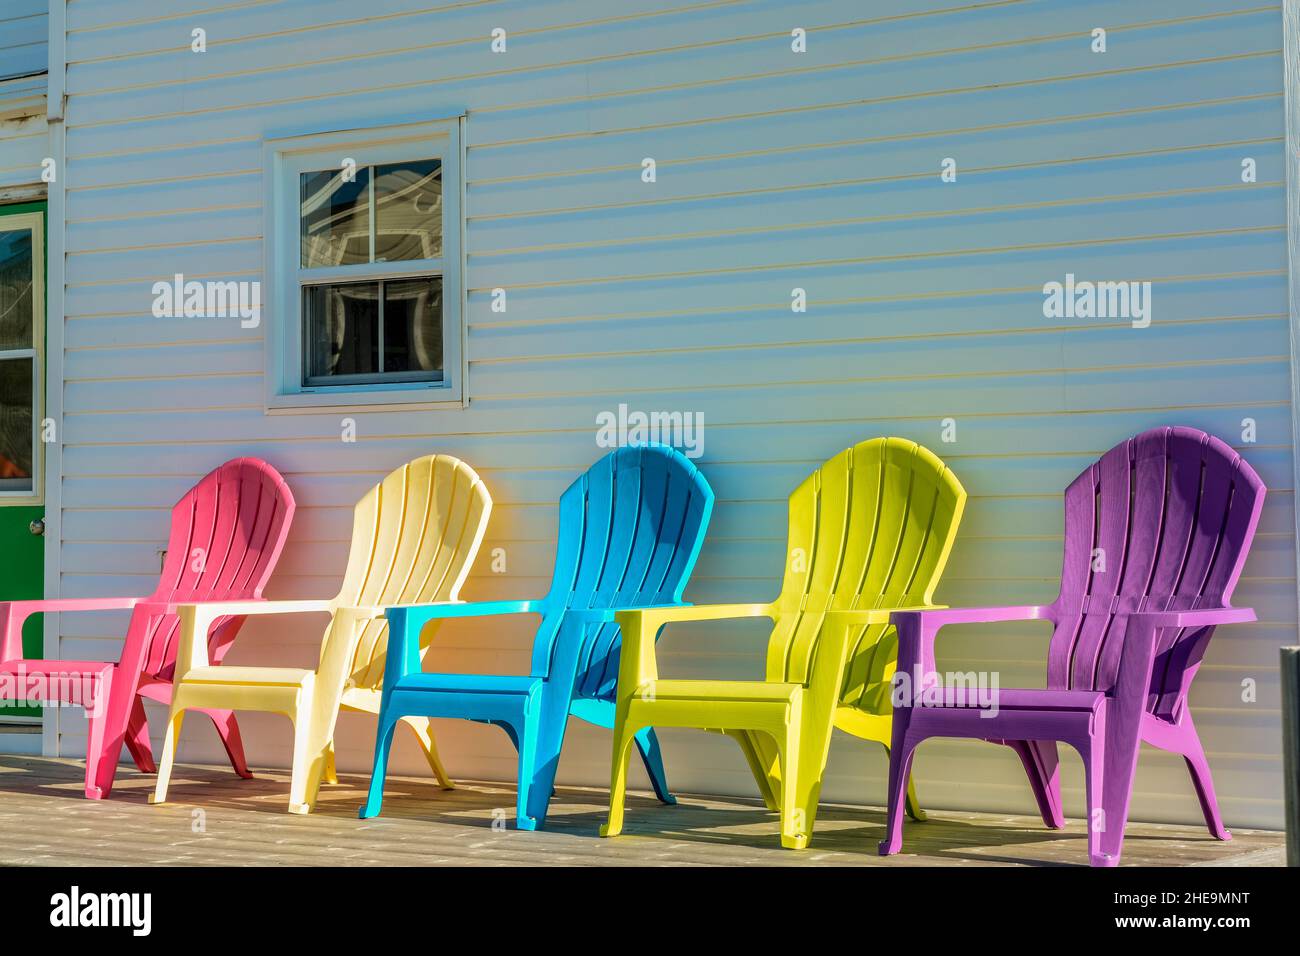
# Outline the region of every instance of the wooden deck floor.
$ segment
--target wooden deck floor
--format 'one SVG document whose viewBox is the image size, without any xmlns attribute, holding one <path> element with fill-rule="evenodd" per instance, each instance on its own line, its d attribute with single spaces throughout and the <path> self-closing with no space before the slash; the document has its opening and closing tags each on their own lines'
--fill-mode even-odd
<svg viewBox="0 0 1300 956">
<path fill-rule="evenodd" d="M 677 807 L 663 807 L 645 794 L 630 795 L 626 835 L 610 841 L 596 836 L 605 811 L 605 793 L 597 789 L 561 788 L 554 800 L 546 832 L 529 833 L 513 830 L 513 786 L 469 781 L 446 793 L 425 779 L 389 778 L 384 817 L 365 822 L 355 818 L 368 779 L 344 774 L 339 785 L 324 787 L 316 812 L 306 817 L 287 814 L 288 774 L 261 770 L 255 780 L 241 781 L 224 768 L 184 766 L 176 769 L 167 806 L 147 805 L 154 779 L 122 767 L 112 800 L 96 803 L 82 798 L 82 765 L 74 760 L 0 755 L 0 865 L 506 865 L 810 865 L 898 866 L 921 865 L 1082 865 L 1086 860 L 1083 821 L 1072 820 L 1064 832 L 1047 832 L 1036 818 L 932 810 L 928 822 L 908 825 L 904 853 L 884 861 L 874 853 L 885 821 L 881 810 L 824 805 L 811 849 L 799 853 L 780 849 L 774 817 L 756 801 L 685 795 Z M 1237 830 L 1233 841 L 1220 844 L 1199 828 L 1131 823 L 1123 856 L 1126 865 L 1283 865 L 1283 835 L 1275 832 Z"/>
</svg>

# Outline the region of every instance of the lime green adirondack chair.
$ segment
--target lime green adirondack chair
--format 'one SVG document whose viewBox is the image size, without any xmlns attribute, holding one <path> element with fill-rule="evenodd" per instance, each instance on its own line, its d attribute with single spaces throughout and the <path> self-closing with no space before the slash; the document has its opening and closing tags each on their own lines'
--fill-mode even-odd
<svg viewBox="0 0 1300 956">
<path fill-rule="evenodd" d="M 893 437 L 865 441 L 836 455 L 805 480 L 790 497 L 788 554 L 782 593 L 770 604 L 704 605 L 618 613 L 624 639 L 617 695 L 609 820 L 601 835 L 612 836 L 621 832 L 629 750 L 642 727 L 689 727 L 725 732 L 742 747 L 768 809 L 780 811 L 783 846 L 804 848 L 810 839 L 833 726 L 888 747 L 891 737 L 892 706 L 890 688 L 897 657 L 897 635 L 888 618 L 894 610 L 931 607 L 931 596 L 949 555 L 966 499 L 964 488 L 936 455 L 913 442 Z M 765 681 L 661 680 L 656 672 L 655 637 L 667 623 L 761 616 L 773 619 Z M 909 784 L 908 811 L 921 818 L 915 795 Z"/>
</svg>

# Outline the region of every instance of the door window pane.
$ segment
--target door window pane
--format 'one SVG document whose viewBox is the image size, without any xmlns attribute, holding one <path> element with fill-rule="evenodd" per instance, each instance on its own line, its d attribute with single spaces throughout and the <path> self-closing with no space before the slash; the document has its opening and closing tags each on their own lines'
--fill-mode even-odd
<svg viewBox="0 0 1300 956">
<path fill-rule="evenodd" d="M 439 159 L 374 166 L 376 219 L 375 261 L 391 261 L 442 258 L 442 167 Z"/>
<path fill-rule="evenodd" d="M 32 234 L 29 229 L 8 231 L 0 231 L 0 350 L 33 348 L 33 277 Z"/>
<path fill-rule="evenodd" d="M 304 311 L 307 333 L 307 380 L 341 376 L 373 375 L 379 372 L 379 284 L 375 282 L 360 282 L 308 286 L 304 290 Z"/>
<path fill-rule="evenodd" d="M 0 361 L 0 492 L 29 492 L 33 490 L 32 476 L 33 462 L 33 358 L 18 358 Z"/>
<path fill-rule="evenodd" d="M 442 341 L 442 277 L 389 280 L 384 283 L 384 353 L 383 372 L 441 372 L 443 368 Z"/>
<path fill-rule="evenodd" d="M 370 232 L 369 195 L 370 167 L 356 168 L 354 182 L 345 182 L 342 170 L 303 173 L 300 177 L 301 264 L 303 268 L 329 267 L 369 262 Z"/>
</svg>

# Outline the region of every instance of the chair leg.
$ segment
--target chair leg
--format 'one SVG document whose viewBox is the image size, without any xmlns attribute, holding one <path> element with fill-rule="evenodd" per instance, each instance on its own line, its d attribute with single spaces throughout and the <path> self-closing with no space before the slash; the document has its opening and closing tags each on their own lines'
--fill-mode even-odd
<svg viewBox="0 0 1300 956">
<path fill-rule="evenodd" d="M 1099 734 L 1088 743 L 1082 745 L 1078 748 L 1084 764 L 1087 817 L 1089 862 L 1093 866 L 1113 866 L 1117 861 L 1108 861 L 1103 848 L 1102 838 L 1107 826 L 1104 792 L 1105 775 L 1104 770 L 1104 736 Z"/>
<path fill-rule="evenodd" d="M 390 718 L 386 711 L 380 711 L 371 778 L 366 802 L 359 811 L 359 818 L 368 819 L 379 815 L 382 809 L 384 785 L 392 741 L 395 733 L 397 718 Z"/>
<path fill-rule="evenodd" d="M 310 719 L 300 711 L 291 717 L 294 729 L 293 750 L 291 765 L 291 786 L 288 812 L 302 814 L 309 813 L 311 808 L 306 803 L 307 780 L 310 766 L 310 741 L 309 737 Z"/>
<path fill-rule="evenodd" d="M 793 721 L 783 738 L 777 745 L 780 751 L 780 769 L 781 773 L 780 788 L 781 844 L 788 849 L 804 849 L 807 845 L 811 828 L 811 821 L 806 803 L 806 793 L 801 791 L 801 756 L 799 750 L 798 723 Z"/>
<path fill-rule="evenodd" d="M 106 799 L 111 793 L 118 763 L 126 736 L 132 709 L 137 699 L 135 685 L 120 668 L 114 668 L 104 674 L 101 680 L 100 693 L 106 696 L 106 706 L 88 710 L 88 737 L 85 794 L 88 799 Z"/>
<path fill-rule="evenodd" d="M 1053 829 L 1063 829 L 1065 824 L 1059 781 L 1059 758 L 1056 741 L 1038 740 L 1006 741 L 1008 746 L 1016 752 L 1023 764 L 1045 825 Z"/>
<path fill-rule="evenodd" d="M 916 792 L 913 778 L 909 772 L 907 782 L 905 808 L 908 817 L 917 822 L 924 822 L 928 819 L 927 815 L 920 805 Z M 886 743 L 884 747 L 887 760 L 890 754 L 890 746 Z"/>
<path fill-rule="evenodd" d="M 527 725 L 521 737 L 519 791 L 516 822 L 519 829 L 534 830 L 543 828 L 551 799 L 567 723 L 567 712 L 557 718 L 548 718 L 545 709 L 537 708 L 540 712 L 538 721 Z M 526 765 L 529 772 L 523 772 Z"/>
<path fill-rule="evenodd" d="M 1117 866 L 1120 861 L 1140 746 L 1139 728 L 1136 721 L 1119 719 L 1107 713 L 1105 720 L 1108 730 L 1105 739 L 1104 779 L 1102 787 L 1105 827 L 1101 835 L 1101 848 L 1104 858 L 1095 865 Z"/>
<path fill-rule="evenodd" d="M 820 772 L 816 771 L 816 763 L 805 753 L 799 757 L 795 763 L 796 778 L 793 783 L 795 798 L 794 826 L 800 837 L 792 844 L 782 843 L 790 848 L 801 849 L 809 844 L 813 836 L 822 781 Z"/>
<path fill-rule="evenodd" d="M 146 715 L 143 704 L 143 699 L 137 695 L 128 720 L 124 741 L 135 765 L 142 773 L 156 773 L 156 765 L 153 759 Z"/>
<path fill-rule="evenodd" d="M 1225 827 L 1219 810 L 1211 773 L 1203 747 L 1189 714 L 1185 714 L 1182 723 L 1178 725 L 1172 744 L 1173 749 L 1183 756 L 1199 800 L 1208 829 L 1215 838 L 1226 841 L 1231 839 L 1231 834 Z"/>
<path fill-rule="evenodd" d="M 921 740 L 908 738 L 907 731 L 908 724 L 907 715 L 902 711 L 897 711 L 894 717 L 887 792 L 886 838 L 879 843 L 878 852 L 883 856 L 895 854 L 902 848 L 903 808 L 910 779 L 914 750 Z"/>
<path fill-rule="evenodd" d="M 172 708 L 164 731 L 163 746 L 159 761 L 158 773 L 154 791 L 149 798 L 150 804 L 160 804 L 165 802 L 170 778 L 172 772 L 177 744 L 184 717 L 184 710 Z"/>
<path fill-rule="evenodd" d="M 311 736 L 310 703 L 304 705 L 303 700 L 309 695 L 305 693 L 300 696 L 298 708 L 295 713 L 290 715 L 294 728 L 293 751 L 291 765 L 291 786 L 289 806 L 289 813 L 308 814 L 311 808 L 306 800 L 311 763 Z"/>
<path fill-rule="evenodd" d="M 1089 864 L 1096 867 L 1113 867 L 1119 865 L 1129 803 L 1140 742 L 1135 722 L 1129 721 L 1131 733 L 1117 733 L 1126 715 L 1120 712 L 1118 721 L 1103 708 L 1096 714 L 1092 731 L 1087 738 L 1073 742 L 1084 759 L 1088 817 Z"/>
<path fill-rule="evenodd" d="M 319 725 L 314 712 L 316 684 L 312 684 L 303 688 L 300 694 L 296 713 L 292 716 L 294 724 L 294 745 L 289 812 L 297 814 L 308 814 L 314 808 L 327 763 L 327 754 L 332 744 L 330 729 Z"/>
<path fill-rule="evenodd" d="M 241 735 L 234 713 L 229 710 L 200 709 L 213 723 L 225 749 L 234 772 L 243 779 L 251 779 L 253 775 L 247 766 Z"/>
<path fill-rule="evenodd" d="M 531 728 L 526 725 L 521 728 L 514 728 L 514 733 L 508 735 L 517 741 L 517 784 L 516 807 L 516 828 L 529 830 L 536 829 L 535 822 L 529 818 L 529 802 L 537 755 L 536 724 Z"/>
<path fill-rule="evenodd" d="M 416 716 L 408 716 L 402 719 L 414 732 L 425 755 L 428 763 L 439 783 L 440 788 L 444 790 L 455 790 L 455 785 L 448 775 L 439 757 L 434 737 L 432 733 L 429 718 Z"/>
<path fill-rule="evenodd" d="M 104 755 L 108 713 L 95 715 L 87 711 L 87 744 L 84 794 L 89 799 L 104 799 L 107 795 L 100 786 L 101 775 L 100 764 L 107 761 Z"/>
<path fill-rule="evenodd" d="M 661 750 L 653 728 L 648 726 L 637 732 L 634 739 L 657 798 L 664 804 L 674 805 L 678 802 L 669 790 L 663 765 Z"/>
<path fill-rule="evenodd" d="M 737 742 L 743 753 L 754 777 L 761 796 L 767 809 L 774 812 L 779 811 L 779 803 L 773 778 L 764 758 L 756 744 L 755 735 L 748 731 L 726 731 L 727 735 Z"/>
<path fill-rule="evenodd" d="M 626 726 L 622 719 L 616 719 L 614 730 L 615 734 L 611 767 L 610 804 L 607 822 L 600 827 L 600 836 L 605 837 L 618 836 L 622 831 L 624 818 L 627 772 L 631 749 L 635 741 L 635 729 Z"/>
</svg>

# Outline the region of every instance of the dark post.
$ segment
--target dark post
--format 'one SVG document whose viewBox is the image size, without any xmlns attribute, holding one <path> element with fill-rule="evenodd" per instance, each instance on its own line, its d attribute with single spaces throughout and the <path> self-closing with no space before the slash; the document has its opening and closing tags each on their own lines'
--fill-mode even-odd
<svg viewBox="0 0 1300 956">
<path fill-rule="evenodd" d="M 1282 647 L 1281 654 L 1283 732 L 1283 752 L 1285 787 L 1284 806 L 1287 848 L 1287 866 L 1300 867 L 1300 647 Z"/>
</svg>

